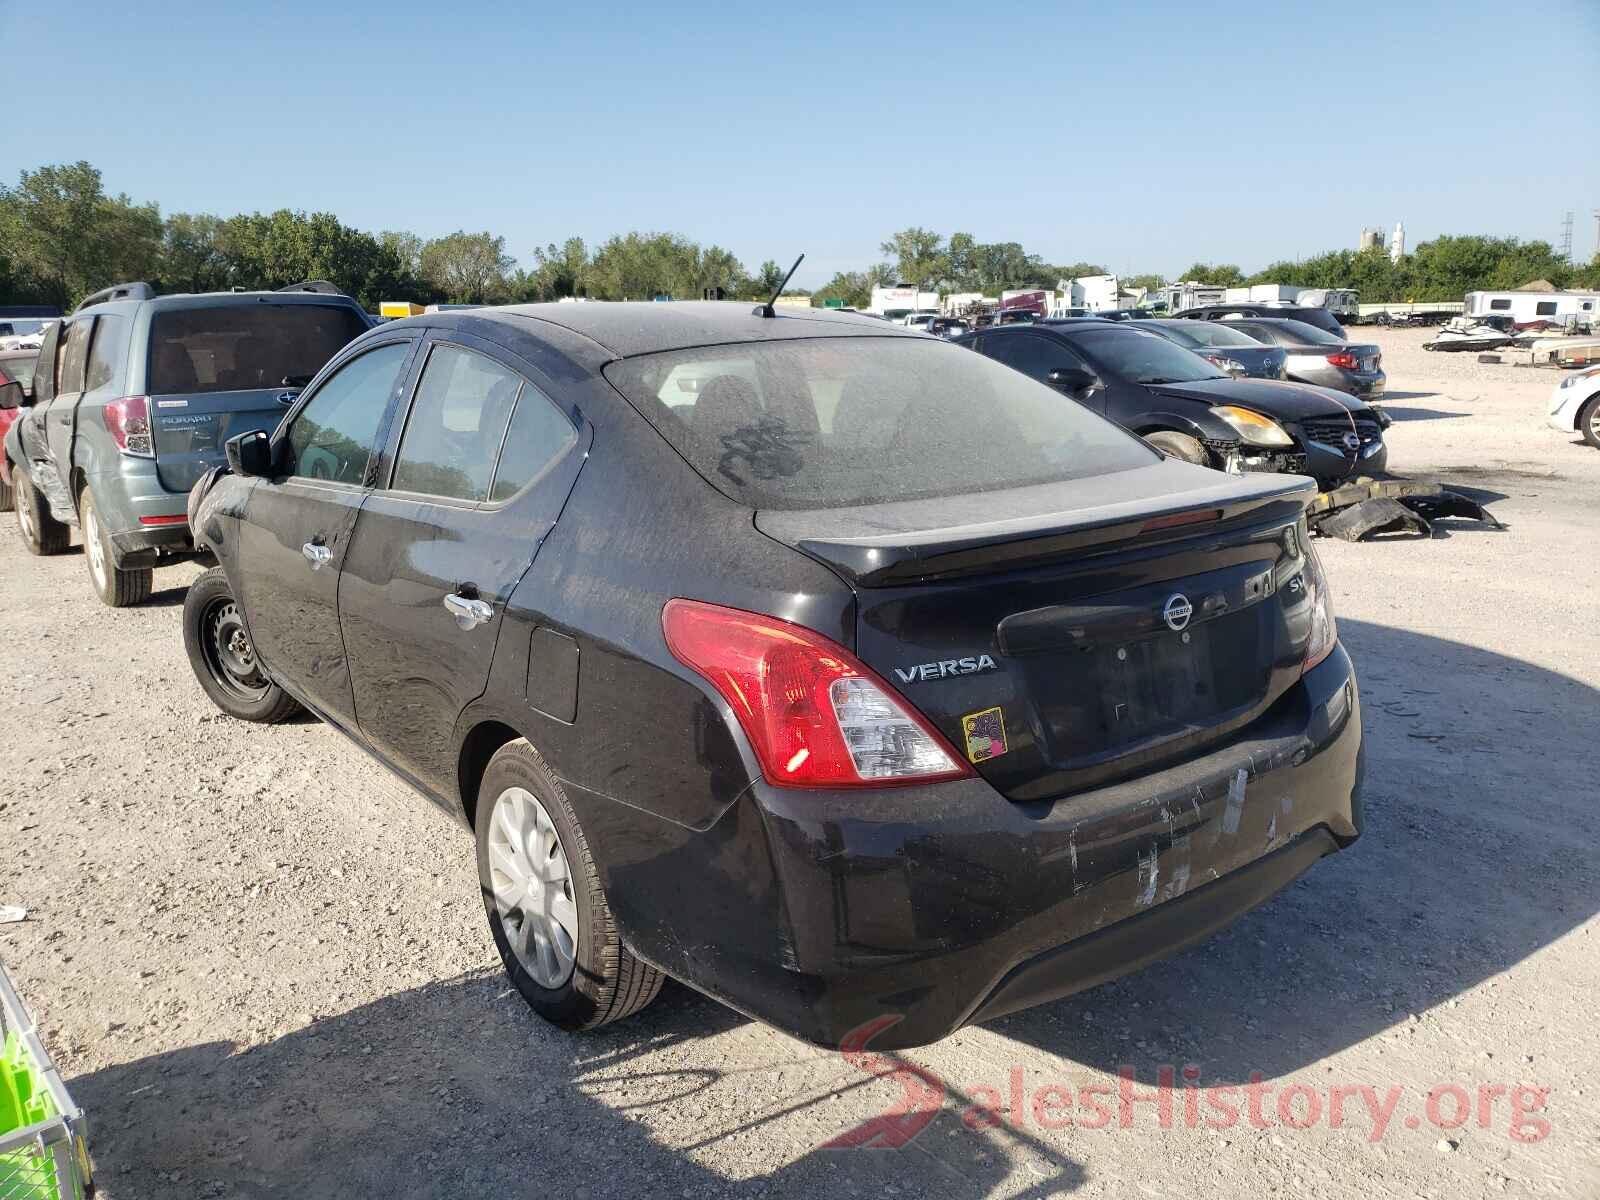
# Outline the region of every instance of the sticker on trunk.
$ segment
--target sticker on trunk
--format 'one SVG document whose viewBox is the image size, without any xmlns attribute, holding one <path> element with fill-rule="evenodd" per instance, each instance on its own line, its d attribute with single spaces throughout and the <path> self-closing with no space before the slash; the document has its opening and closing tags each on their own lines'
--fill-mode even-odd
<svg viewBox="0 0 1600 1200">
<path fill-rule="evenodd" d="M 967 756 L 971 762 L 976 763 L 988 760 L 1006 753 L 1008 749 L 1002 711 L 999 706 L 965 715 L 962 720 Z"/>
</svg>

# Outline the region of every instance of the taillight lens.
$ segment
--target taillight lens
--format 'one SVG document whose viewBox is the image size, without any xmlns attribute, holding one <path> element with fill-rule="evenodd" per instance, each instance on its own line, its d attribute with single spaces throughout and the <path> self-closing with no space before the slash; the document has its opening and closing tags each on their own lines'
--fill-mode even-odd
<svg viewBox="0 0 1600 1200">
<path fill-rule="evenodd" d="M 734 711 L 770 783 L 793 787 L 852 787 L 923 783 L 968 776 L 972 772 L 928 723 L 897 700 L 888 685 L 842 647 L 814 631 L 768 616 L 692 600 L 673 599 L 664 607 L 662 619 L 667 645 L 675 657 L 709 681 Z"/>
<path fill-rule="evenodd" d="M 1308 671 L 1322 662 L 1332 651 L 1337 641 L 1337 632 L 1330 587 L 1315 549 L 1302 529 L 1300 538 L 1304 555 L 1302 574 L 1310 607 L 1310 623 L 1305 652 L 1304 670 Z"/>
<path fill-rule="evenodd" d="M 1353 354 L 1346 352 L 1336 352 L 1325 356 L 1327 361 L 1332 365 L 1339 368 L 1353 370 L 1358 367 L 1358 359 Z"/>
<path fill-rule="evenodd" d="M 125 454 L 153 458 L 153 445 L 149 414 L 149 399 L 144 396 L 130 396 L 107 402 L 102 409 L 104 421 L 119 450 Z"/>
</svg>

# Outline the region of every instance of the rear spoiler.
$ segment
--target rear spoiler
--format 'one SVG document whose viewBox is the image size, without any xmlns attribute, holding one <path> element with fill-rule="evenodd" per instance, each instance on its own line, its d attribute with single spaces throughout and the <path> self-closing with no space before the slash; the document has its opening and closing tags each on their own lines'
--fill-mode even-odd
<svg viewBox="0 0 1600 1200">
<path fill-rule="evenodd" d="M 762 531 L 828 565 L 855 586 L 885 586 L 1019 568 L 1056 557 L 1133 542 L 1154 543 L 1198 536 L 1243 522 L 1298 520 L 1317 491 L 1313 479 L 1289 475 L 1228 476 L 1208 471 L 1218 482 L 1208 486 L 1184 488 L 1172 469 L 1206 471 L 1165 463 L 1149 469 L 997 493 L 984 493 L 854 509 L 758 512 L 756 524 Z M 970 516 L 966 522 L 918 528 L 920 515 L 944 520 Z"/>
</svg>

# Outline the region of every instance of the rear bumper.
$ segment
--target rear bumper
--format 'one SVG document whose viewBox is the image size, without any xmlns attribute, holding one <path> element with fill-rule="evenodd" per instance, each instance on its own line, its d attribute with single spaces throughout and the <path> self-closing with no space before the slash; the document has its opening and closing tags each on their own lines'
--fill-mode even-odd
<svg viewBox="0 0 1600 1200">
<path fill-rule="evenodd" d="M 1363 399 L 1378 399 L 1384 394 L 1386 387 L 1386 374 L 1381 370 L 1370 372 L 1349 371 L 1330 365 L 1319 367 L 1296 366 L 1291 363 L 1290 378 L 1300 382 L 1330 388 Z"/>
<path fill-rule="evenodd" d="M 119 567 L 150 565 L 159 553 L 188 553 L 194 549 L 186 517 L 187 494 L 168 491 L 160 482 L 153 459 L 127 457 L 113 470 L 90 476 L 89 483 Z M 169 518 L 184 518 L 174 523 L 166 523 Z M 159 522 L 145 525 L 146 520 Z"/>
<path fill-rule="evenodd" d="M 926 787 L 854 792 L 798 792 L 757 784 L 734 807 L 747 817 L 724 821 L 762 831 L 764 846 L 730 854 L 731 833 L 698 835 L 722 850 L 706 862 L 713 876 L 738 858 L 739 875 L 724 884 L 749 900 L 723 928 L 663 929 L 675 901 L 653 904 L 648 929 L 624 929 L 636 951 L 701 989 L 808 1041 L 833 1046 L 869 1022 L 893 1016 L 896 1022 L 872 1041 L 880 1049 L 925 1044 L 966 1024 L 1093 987 L 1201 939 L 1274 894 L 1320 858 L 1359 837 L 1362 758 L 1354 669 L 1340 647 L 1243 736 L 1201 758 L 1132 780 L 1048 802 L 1015 804 L 979 778 Z M 768 932 L 756 897 L 775 894 Z"/>
</svg>

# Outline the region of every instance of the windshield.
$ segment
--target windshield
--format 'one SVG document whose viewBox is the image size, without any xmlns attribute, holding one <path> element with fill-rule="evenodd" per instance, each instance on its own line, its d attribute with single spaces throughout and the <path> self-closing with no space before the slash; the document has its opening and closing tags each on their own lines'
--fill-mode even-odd
<svg viewBox="0 0 1600 1200">
<path fill-rule="evenodd" d="M 1196 354 L 1152 333 L 1108 323 L 1104 328 L 1096 329 L 1089 326 L 1071 327 L 1070 339 L 1074 347 L 1082 350 L 1104 373 L 1126 381 L 1144 384 L 1181 383 L 1228 377 L 1219 373 L 1216 367 Z"/>
<path fill-rule="evenodd" d="M 1147 465 L 1157 459 L 1141 441 L 1052 389 L 968 349 L 935 340 L 868 336 L 781 341 L 670 352 L 623 360 L 606 367 L 606 376 L 711 484 L 735 501 L 765 509 L 823 508 L 971 493 L 1112 473 Z"/>
<path fill-rule="evenodd" d="M 1181 323 L 1184 327 L 1179 329 L 1180 333 L 1188 335 L 1191 341 L 1187 343 L 1213 348 L 1222 347 L 1249 347 L 1260 348 L 1261 342 L 1239 329 L 1219 324 L 1195 321 Z"/>
</svg>

